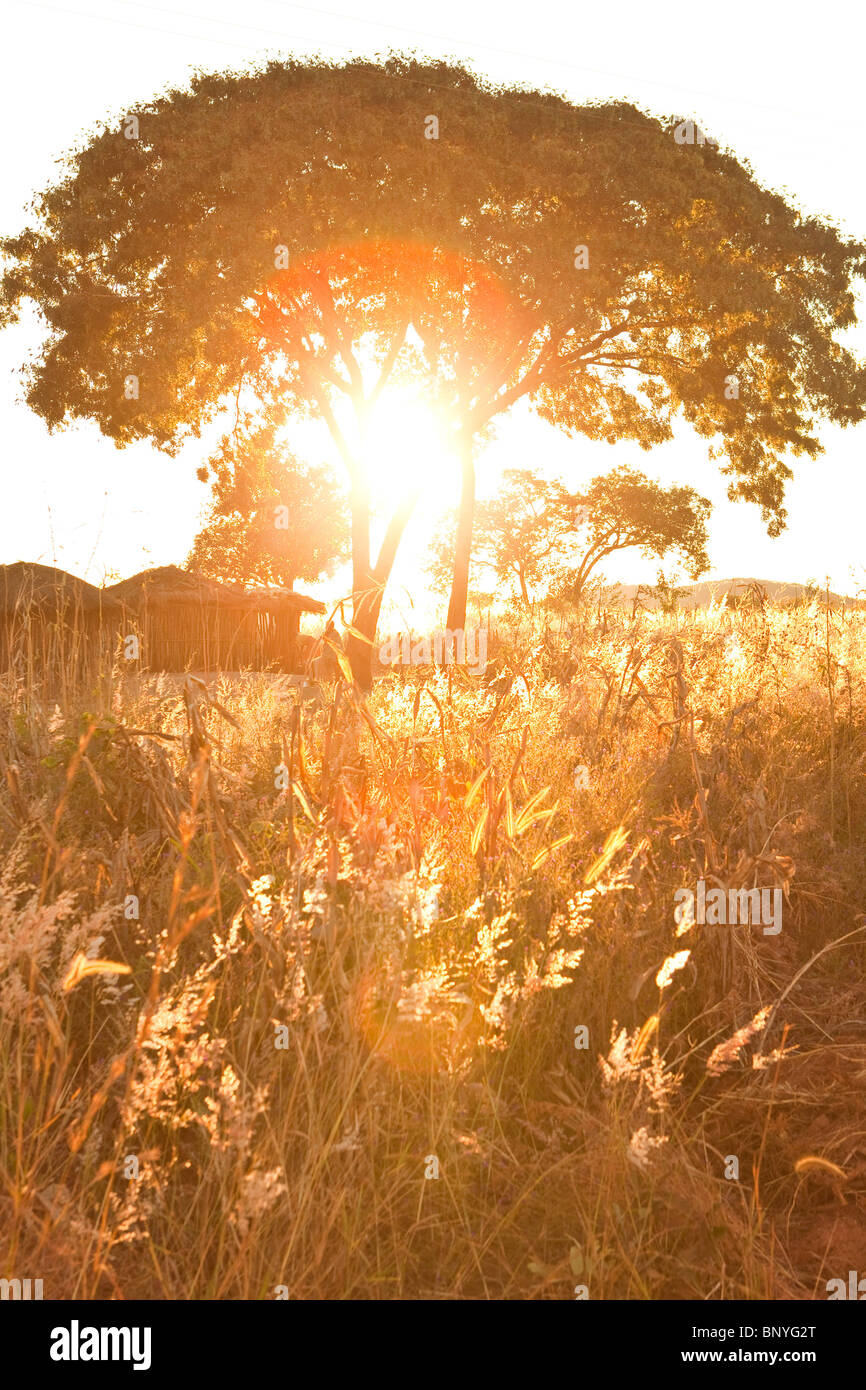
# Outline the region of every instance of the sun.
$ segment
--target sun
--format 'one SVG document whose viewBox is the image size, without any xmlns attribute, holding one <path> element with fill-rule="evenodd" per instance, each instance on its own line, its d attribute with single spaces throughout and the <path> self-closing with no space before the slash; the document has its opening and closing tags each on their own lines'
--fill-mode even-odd
<svg viewBox="0 0 866 1390">
<path fill-rule="evenodd" d="M 431 500 L 443 506 L 456 499 L 459 474 L 458 460 L 449 440 L 442 417 L 416 393 L 396 387 L 384 392 L 370 412 L 362 448 L 363 465 L 372 492 L 381 499 L 398 498 L 418 488 Z"/>
</svg>

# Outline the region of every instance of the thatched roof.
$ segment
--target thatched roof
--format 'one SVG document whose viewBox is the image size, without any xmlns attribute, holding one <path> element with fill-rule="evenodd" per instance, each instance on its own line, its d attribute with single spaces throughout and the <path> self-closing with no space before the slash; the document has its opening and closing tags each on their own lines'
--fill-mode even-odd
<svg viewBox="0 0 866 1390">
<path fill-rule="evenodd" d="M 324 613 L 325 605 L 319 601 L 287 589 L 273 588 L 245 589 L 240 586 L 223 584 L 182 570 L 175 566 L 161 566 L 142 572 L 101 591 L 112 600 L 119 601 L 126 609 L 137 610 L 144 604 L 152 609 L 181 604 L 192 604 L 245 610 Z"/>
<path fill-rule="evenodd" d="M 287 589 L 276 588 L 246 589 L 239 586 L 227 585 L 189 573 L 174 566 L 163 566 L 147 570 L 111 586 L 100 588 L 60 569 L 32 562 L 18 562 L 0 567 L 0 613 L 11 613 L 17 608 L 36 606 L 55 611 L 91 613 L 138 612 L 145 606 L 152 611 L 182 604 L 192 604 L 204 607 L 278 613 L 325 613 L 325 605 L 314 599 Z"/>
<path fill-rule="evenodd" d="M 214 582 L 188 573 L 175 566 L 160 566 L 141 572 L 106 588 L 105 592 L 129 609 L 136 609 L 145 603 L 153 607 L 166 606 L 173 603 L 216 603 L 225 602 L 225 587 Z"/>
<path fill-rule="evenodd" d="M 0 613 L 11 613 L 16 609 L 34 605 L 48 609 L 93 613 L 117 611 L 121 605 L 106 592 L 60 569 L 33 562 L 18 561 L 12 564 L 0 566 Z"/>
</svg>

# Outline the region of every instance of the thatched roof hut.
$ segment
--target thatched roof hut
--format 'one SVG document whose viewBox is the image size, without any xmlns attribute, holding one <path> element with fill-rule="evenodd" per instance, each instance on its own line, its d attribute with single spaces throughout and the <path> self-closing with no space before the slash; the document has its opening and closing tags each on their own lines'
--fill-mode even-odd
<svg viewBox="0 0 866 1390">
<path fill-rule="evenodd" d="M 150 669 L 236 669 L 241 667 L 294 669 L 301 612 L 324 613 L 326 607 L 318 601 L 286 589 L 251 589 L 222 584 L 169 565 L 142 572 L 103 591 L 110 600 L 119 602 L 142 637 L 142 659 Z"/>
<path fill-rule="evenodd" d="M 279 588 L 246 589 L 213 581 L 172 566 L 154 567 L 108 587 L 98 588 L 59 569 L 33 563 L 19 562 L 0 568 L 0 665 L 9 668 L 22 655 L 28 667 L 75 669 L 103 664 L 107 652 L 116 655 L 121 638 L 125 657 L 150 670 L 207 670 L 276 667 L 283 670 L 294 670 L 298 660 L 301 613 L 324 613 L 326 607 L 316 599 Z"/>
<path fill-rule="evenodd" d="M 122 619 L 122 610 L 118 601 L 106 596 L 104 591 L 64 571 L 37 563 L 20 562 L 0 567 L 0 672 L 13 670 L 29 684 L 61 686 L 89 675 L 99 668 L 106 647 L 105 630 Z"/>
</svg>

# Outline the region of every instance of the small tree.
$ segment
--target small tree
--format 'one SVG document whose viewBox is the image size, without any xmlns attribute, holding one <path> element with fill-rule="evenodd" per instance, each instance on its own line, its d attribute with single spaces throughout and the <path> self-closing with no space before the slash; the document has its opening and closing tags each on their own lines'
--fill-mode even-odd
<svg viewBox="0 0 866 1390">
<path fill-rule="evenodd" d="M 579 513 L 584 534 L 583 554 L 579 563 L 563 581 L 563 592 L 574 601 L 579 601 L 592 571 L 603 559 L 622 549 L 637 547 L 645 556 L 661 559 L 670 554 L 677 556 L 694 580 L 709 567 L 707 548 L 707 524 L 712 504 L 690 487 L 677 485 L 665 488 L 634 470 L 623 467 L 608 474 L 595 477 L 582 493 L 570 494 L 560 486 L 554 508 L 564 526 Z"/>
<path fill-rule="evenodd" d="M 657 582 L 650 590 L 658 604 L 661 612 L 668 616 L 674 615 L 678 610 L 680 600 L 686 592 L 684 588 L 676 586 L 674 582 L 666 576 L 664 569 L 660 567 L 657 573 Z"/>
<path fill-rule="evenodd" d="M 331 574 L 348 550 L 348 519 L 345 506 L 328 468 L 304 464 L 276 440 L 275 426 L 268 425 L 249 433 L 225 436 L 213 458 L 199 469 L 199 478 L 212 484 L 212 504 L 205 526 L 196 537 L 188 562 L 190 569 L 213 578 L 293 587 L 298 579 L 310 582 Z"/>
</svg>

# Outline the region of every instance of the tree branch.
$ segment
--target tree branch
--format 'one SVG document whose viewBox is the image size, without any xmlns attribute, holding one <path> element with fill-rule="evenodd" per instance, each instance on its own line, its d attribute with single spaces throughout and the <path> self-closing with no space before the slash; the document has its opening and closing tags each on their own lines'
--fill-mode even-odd
<svg viewBox="0 0 866 1390">
<path fill-rule="evenodd" d="M 396 332 L 390 346 L 378 380 L 375 386 L 366 401 L 365 409 L 368 413 L 374 406 L 386 385 L 404 343 L 410 322 L 407 316 Z"/>
<path fill-rule="evenodd" d="M 310 284 L 313 295 L 338 345 L 340 355 L 348 371 L 353 395 L 361 403 L 364 397 L 364 383 L 360 367 L 344 332 L 344 327 L 337 313 L 330 284 L 324 275 L 310 275 Z"/>
</svg>

